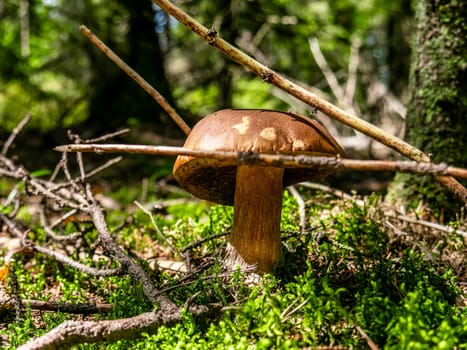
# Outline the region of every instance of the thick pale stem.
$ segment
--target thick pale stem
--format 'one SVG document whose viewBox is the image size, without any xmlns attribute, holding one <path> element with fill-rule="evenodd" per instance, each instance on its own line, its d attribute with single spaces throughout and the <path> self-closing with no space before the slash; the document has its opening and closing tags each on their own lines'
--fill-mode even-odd
<svg viewBox="0 0 467 350">
<path fill-rule="evenodd" d="M 273 272 L 281 257 L 280 226 L 282 203 L 282 185 L 284 168 L 249 166 L 238 166 L 236 178 L 236 188 L 234 202 L 234 221 L 226 263 L 231 267 L 238 265 L 242 267 L 256 265 L 256 273 L 268 273 Z"/>
</svg>

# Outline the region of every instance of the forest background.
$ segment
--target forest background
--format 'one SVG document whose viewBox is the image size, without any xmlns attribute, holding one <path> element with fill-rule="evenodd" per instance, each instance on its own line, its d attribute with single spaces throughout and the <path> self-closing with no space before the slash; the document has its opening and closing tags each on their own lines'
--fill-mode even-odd
<svg viewBox="0 0 467 350">
<path fill-rule="evenodd" d="M 26 157 L 28 162 L 52 156 L 48 151 L 58 144 L 67 142 L 65 129 L 70 128 L 89 137 L 126 127 L 131 127 L 133 142 L 181 144 L 184 136 L 152 99 L 84 38 L 78 30 L 80 24 L 85 24 L 132 67 L 161 92 L 191 126 L 202 117 L 222 108 L 257 108 L 290 110 L 308 115 L 317 114 L 311 108 L 256 78 L 218 52 L 212 49 L 151 3 L 123 1 L 71 1 L 18 1 L 3 1 L 0 7 L 0 44 L 2 48 L 0 64 L 0 127 L 3 136 L 12 130 L 26 113 L 34 115 L 27 129 L 34 137 L 23 136 L 29 143 L 29 151 L 40 148 L 46 157 Z M 408 99 L 408 83 L 410 56 L 410 36 L 413 26 L 413 10 L 409 1 L 369 1 L 357 2 L 344 0 L 335 2 L 321 1 L 215 1 L 184 2 L 185 9 L 201 22 L 216 29 L 224 39 L 236 45 L 266 65 L 295 81 L 299 81 L 326 98 L 399 136 L 404 134 L 405 105 Z M 391 153 L 347 128 L 334 124 L 322 114 L 319 119 L 328 126 L 344 147 L 350 157 L 377 158 L 387 157 Z M 330 85 L 312 52 L 324 55 L 328 76 L 335 76 L 334 87 Z"/>
</svg>

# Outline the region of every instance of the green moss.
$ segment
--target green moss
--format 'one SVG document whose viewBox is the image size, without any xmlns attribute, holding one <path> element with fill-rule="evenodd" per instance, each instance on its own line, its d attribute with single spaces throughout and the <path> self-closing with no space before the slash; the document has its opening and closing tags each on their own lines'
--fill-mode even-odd
<svg viewBox="0 0 467 350">
<path fill-rule="evenodd" d="M 411 99 L 408 110 L 407 127 L 407 141 L 431 156 L 434 162 L 443 162 L 462 167 L 467 167 L 467 131 L 465 127 L 467 111 L 467 89 L 465 83 L 467 75 L 467 27 L 462 10 L 466 6 L 457 1 L 442 2 L 429 0 L 417 2 L 416 20 L 417 27 L 413 42 L 413 50 L 410 81 Z M 422 201 L 439 213 L 445 208 L 445 214 L 452 217 L 461 206 L 445 188 L 435 182 L 434 178 L 415 175 L 398 175 L 395 180 L 404 186 L 397 186 L 398 192 L 390 195 L 405 198 L 407 203 Z"/>
<path fill-rule="evenodd" d="M 260 285 L 247 284 L 242 274 L 238 272 L 228 279 L 221 275 L 220 261 L 216 261 L 199 270 L 196 276 L 178 275 L 167 272 L 151 272 L 145 261 L 140 261 L 160 288 L 169 288 L 168 297 L 180 306 L 196 294 L 192 303 L 225 307 L 222 311 L 205 319 L 196 319 L 185 313 L 180 322 L 170 327 L 162 326 L 153 334 L 144 334 L 141 338 L 111 343 L 79 345 L 78 349 L 298 349 L 327 345 L 358 349 L 368 347 L 357 328 L 362 328 L 380 348 L 396 349 L 419 348 L 452 349 L 466 343 L 467 313 L 454 303 L 460 293 L 455 284 L 455 277 L 449 267 L 435 256 L 436 252 L 422 240 L 417 240 L 417 245 L 406 245 L 405 241 L 385 231 L 379 216 L 381 199 L 377 197 L 366 198 L 363 206 L 349 201 L 344 202 L 303 190 L 302 195 L 307 205 L 306 213 L 309 223 L 319 223 L 314 230 L 305 234 L 298 231 L 297 203 L 290 194 L 285 194 L 282 224 L 284 245 L 288 248 L 285 266 L 274 276 L 265 276 Z M 50 291 L 59 290 L 60 301 L 83 302 L 91 296 L 112 305 L 111 312 L 89 317 L 100 319 L 113 319 L 132 316 L 151 310 L 153 306 L 144 295 L 142 288 L 126 275 L 97 279 L 40 256 L 18 256 L 15 266 L 22 297 L 48 300 L 55 297 Z M 156 217 L 157 222 L 165 225 L 168 237 L 179 247 L 184 246 L 180 242 L 193 241 L 229 229 L 232 217 L 232 207 L 214 206 L 201 209 L 177 204 L 167 210 L 166 216 Z M 10 341 L 6 349 L 11 349 L 75 316 L 61 313 L 34 316 L 28 311 L 19 322 L 11 321 L 0 333 Z M 191 252 L 193 260 L 200 259 L 204 263 L 215 260 L 225 243 L 225 238 L 203 243 L 202 247 Z M 151 223 L 146 215 L 138 214 L 121 235 L 132 236 Z M 133 243 L 132 251 L 139 252 L 146 247 Z M 144 232 L 156 242 L 156 236 L 146 228 Z"/>
</svg>

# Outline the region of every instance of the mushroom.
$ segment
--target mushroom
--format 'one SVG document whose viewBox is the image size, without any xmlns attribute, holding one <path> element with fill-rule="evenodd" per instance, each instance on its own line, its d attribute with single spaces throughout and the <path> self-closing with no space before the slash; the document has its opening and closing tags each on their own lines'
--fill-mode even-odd
<svg viewBox="0 0 467 350">
<path fill-rule="evenodd" d="M 274 164 L 270 166 L 238 165 L 232 161 L 180 155 L 176 160 L 173 170 L 174 177 L 184 189 L 199 198 L 221 204 L 234 206 L 234 217 L 232 230 L 229 240 L 224 265 L 230 268 L 255 266 L 256 272 L 260 274 L 273 272 L 282 258 L 280 236 L 280 228 L 283 188 L 302 181 L 314 178 L 321 178 L 334 172 L 332 168 L 284 168 Z M 224 109 L 216 112 L 204 118 L 196 124 L 187 138 L 184 147 L 196 150 L 208 150 L 277 153 L 292 154 L 297 153 L 319 156 L 332 156 L 343 155 L 343 150 L 325 128 L 317 122 L 306 117 L 295 114 L 269 110 L 243 109 Z"/>
</svg>

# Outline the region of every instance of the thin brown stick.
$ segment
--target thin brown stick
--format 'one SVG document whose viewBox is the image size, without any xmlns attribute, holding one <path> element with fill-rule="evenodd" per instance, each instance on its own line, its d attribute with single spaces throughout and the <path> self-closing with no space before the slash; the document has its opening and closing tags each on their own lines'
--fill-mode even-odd
<svg viewBox="0 0 467 350">
<path fill-rule="evenodd" d="M 99 276 L 103 277 L 108 276 L 115 276 L 121 274 L 121 268 L 111 269 L 94 268 L 83 264 L 57 251 L 35 244 L 32 242 L 25 239 L 25 233 L 19 229 L 14 221 L 9 219 L 6 215 L 0 213 L 0 218 L 9 229 L 17 237 L 21 239 L 23 243 L 23 245 L 33 250 L 48 256 L 57 261 L 63 264 L 93 276 Z"/>
<path fill-rule="evenodd" d="M 321 51 L 318 40 L 315 37 L 309 38 L 309 44 L 311 52 L 315 60 L 322 72 L 326 80 L 328 85 L 336 98 L 339 102 L 344 103 L 345 95 L 344 89 L 339 84 L 336 76 L 329 66 L 327 61 Z"/>
<path fill-rule="evenodd" d="M 347 200 L 356 202 L 357 204 L 361 206 L 364 204 L 364 200 L 359 199 L 352 195 L 345 192 L 320 183 L 308 182 L 301 182 L 300 184 L 301 186 L 324 192 L 331 194 L 334 196 Z"/>
<path fill-rule="evenodd" d="M 83 236 L 83 232 L 76 232 L 68 234 L 59 234 L 55 233 L 53 229 L 60 224 L 77 214 L 78 212 L 76 209 L 72 209 L 60 217 L 59 219 L 55 220 L 53 224 L 49 224 L 48 216 L 46 214 L 44 206 L 40 206 L 38 210 L 39 210 L 39 219 L 42 227 L 46 233 L 52 240 L 60 242 L 76 242 L 76 240 Z"/>
<path fill-rule="evenodd" d="M 372 340 L 360 326 L 356 326 L 357 331 L 358 331 L 363 338 L 367 343 L 367 344 L 371 350 L 377 350 L 379 349 L 375 342 Z"/>
<path fill-rule="evenodd" d="M 61 312 L 73 314 L 80 314 L 85 315 L 99 313 L 104 313 L 110 311 L 112 305 L 110 304 L 93 303 L 85 304 L 78 304 L 59 302 L 43 301 L 39 300 L 25 299 L 21 299 L 21 306 L 24 308 L 28 307 L 32 310 L 48 311 L 55 312 Z M 0 298 L 0 304 L 2 310 L 8 310 L 13 309 L 13 305 L 5 298 Z"/>
<path fill-rule="evenodd" d="M 190 132 L 190 128 L 161 94 L 142 77 L 133 69 L 129 66 L 103 42 L 85 26 L 81 24 L 80 28 L 80 32 L 120 68 L 142 88 L 155 100 L 174 121 L 187 136 Z"/>
<path fill-rule="evenodd" d="M 184 253 L 201 245 L 208 241 L 216 239 L 221 237 L 226 236 L 230 234 L 229 232 L 221 232 L 223 233 L 214 234 L 199 240 L 193 242 L 183 247 L 181 251 Z"/>
<path fill-rule="evenodd" d="M 312 156 L 305 154 L 286 154 L 274 153 L 236 152 L 186 149 L 182 147 L 117 144 L 72 144 L 55 147 L 55 151 L 66 152 L 118 153 L 142 154 L 155 155 L 176 156 L 180 154 L 185 155 L 218 159 L 229 160 L 234 164 L 253 164 L 267 166 L 276 166 L 305 168 L 314 166 L 327 167 L 333 167 L 339 170 L 354 170 L 400 172 L 439 175 L 449 175 L 461 178 L 467 178 L 467 169 L 451 166 L 444 164 L 436 164 L 428 162 L 400 161 L 366 160 L 349 159 L 337 157 L 330 157 Z"/>
<path fill-rule="evenodd" d="M 130 130 L 129 128 L 126 128 L 110 133 L 91 139 L 81 140 L 82 143 L 97 143 L 106 141 L 112 138 L 126 134 L 130 132 Z"/>
<path fill-rule="evenodd" d="M 356 116 L 341 109 L 280 75 L 271 69 L 258 62 L 254 59 L 233 46 L 218 36 L 215 30 L 209 29 L 205 27 L 168 0 L 153 0 L 151 1 L 160 7 L 201 37 L 211 45 L 217 48 L 230 58 L 266 81 L 280 88 L 304 102 L 342 123 L 367 135 L 411 159 L 421 162 L 430 162 L 430 157 L 415 147 L 395 136 Z M 467 206 L 467 189 L 461 185 L 458 181 L 451 177 L 437 175 L 435 178 L 444 185 Z"/>
<path fill-rule="evenodd" d="M 467 232 L 462 230 L 459 230 L 455 228 L 424 220 L 412 218 L 404 215 L 387 215 L 387 217 L 395 218 L 396 219 L 410 223 L 411 223 L 427 227 L 436 230 L 449 234 L 457 234 L 463 236 L 464 239 L 467 239 Z"/>
<path fill-rule="evenodd" d="M 87 173 L 84 180 L 87 180 L 108 168 L 111 167 L 122 160 L 122 156 L 118 156 L 107 161 L 103 164 Z M 80 181 L 80 177 L 75 177 L 75 178 L 69 181 L 56 184 L 55 185 L 55 182 L 53 187 L 51 187 L 51 190 L 56 191 L 60 189 L 61 188 L 67 187 L 71 185 L 71 182 L 76 182 Z M 60 165 L 59 170 L 63 167 L 63 163 L 59 163 Z M 54 177 L 55 178 L 56 174 Z"/>
<path fill-rule="evenodd" d="M 148 210 L 142 205 L 139 202 L 135 201 L 135 205 L 147 215 L 150 219 L 152 225 L 158 235 L 172 251 L 173 252 L 180 256 L 183 256 L 183 252 L 182 254 L 169 240 L 166 236 L 160 229 L 156 222 L 152 213 Z"/>
<path fill-rule="evenodd" d="M 297 190 L 295 186 L 288 186 L 287 189 L 297 202 L 299 215 L 300 230 L 301 234 L 306 232 L 306 220 L 305 203 L 302 197 L 298 191 Z"/>
<path fill-rule="evenodd" d="M 18 134 L 30 120 L 32 116 L 30 113 L 28 113 L 13 130 L 7 140 L 4 144 L 1 153 L 2 156 L 6 156 L 7 153 L 9 148 Z"/>
<path fill-rule="evenodd" d="M 126 253 L 115 241 L 109 230 L 104 213 L 100 206 L 93 201 L 89 213 L 99 234 L 99 241 L 101 245 L 109 255 L 116 259 L 136 282 L 141 284 L 144 292 L 150 301 L 158 305 L 160 309 L 169 312 L 177 309 L 176 304 L 171 301 L 166 295 L 162 294 L 141 266 L 129 256 Z M 88 186 L 87 192 L 90 192 L 90 186 Z"/>
</svg>

